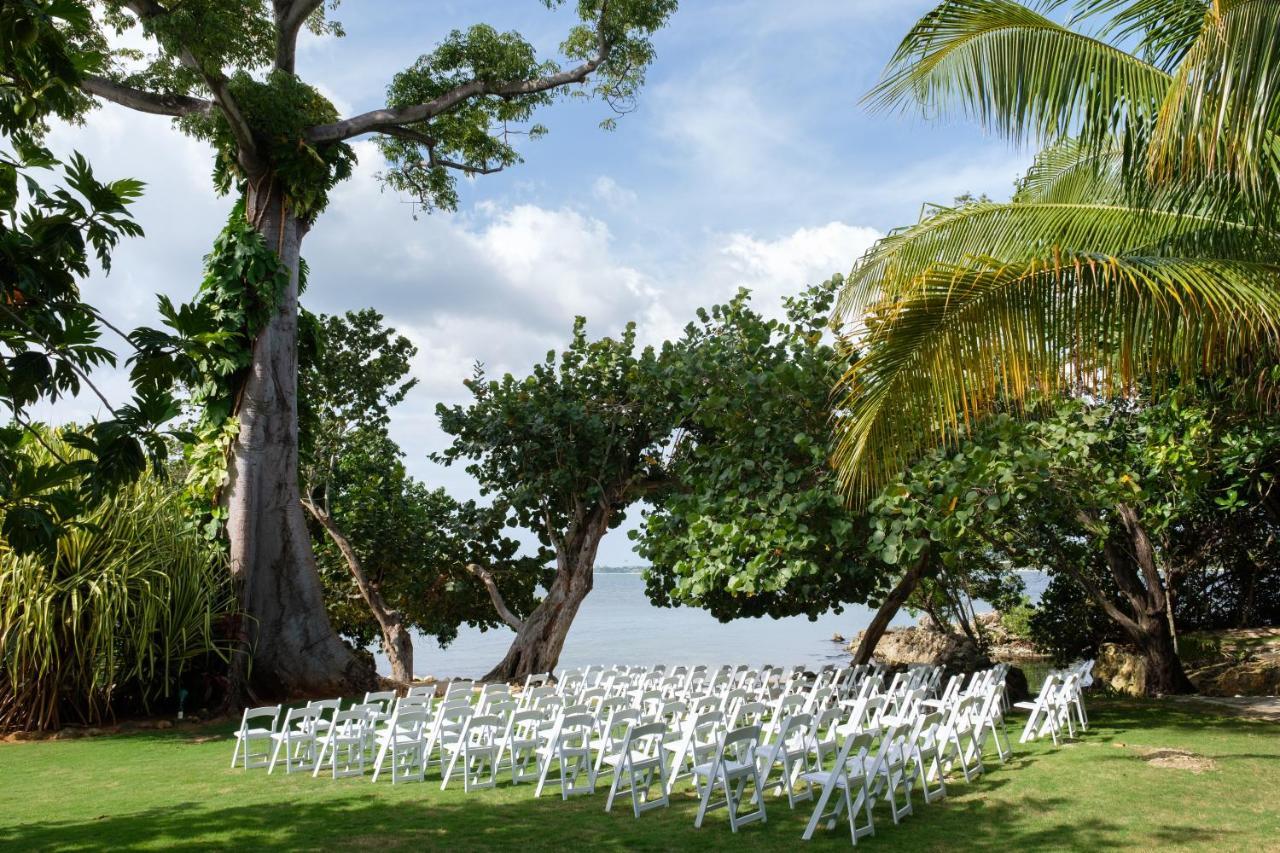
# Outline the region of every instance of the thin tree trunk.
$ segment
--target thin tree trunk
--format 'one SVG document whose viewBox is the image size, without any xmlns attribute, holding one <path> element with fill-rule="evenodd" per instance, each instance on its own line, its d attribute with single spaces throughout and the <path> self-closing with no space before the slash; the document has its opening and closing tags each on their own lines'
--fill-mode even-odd
<svg viewBox="0 0 1280 853">
<path fill-rule="evenodd" d="M 255 341 L 251 368 L 242 390 L 237 414 L 241 426 L 229 459 L 229 481 L 223 496 L 228 515 L 231 572 L 246 614 L 244 644 L 251 656 L 251 680 L 258 693 L 273 696 L 344 694 L 376 686 L 376 674 L 344 645 L 329 624 L 300 500 L 297 465 L 297 298 L 300 242 L 308 226 L 289 213 L 283 194 L 266 177 L 251 185 L 246 198 L 247 215 L 290 271 L 289 282 L 272 319 Z M 246 663 L 243 650 L 233 672 Z"/>
<path fill-rule="evenodd" d="M 874 653 L 876 646 L 892 620 L 926 573 L 926 569 L 929 564 L 929 556 L 927 551 L 904 575 L 890 592 L 865 630 L 853 658 L 853 664 L 858 665 L 869 663 Z"/>
<path fill-rule="evenodd" d="M 303 500 L 303 505 L 324 528 L 343 556 L 362 596 L 379 626 L 382 634 L 383 648 L 391 668 L 391 679 L 403 685 L 409 685 L 413 680 L 413 651 L 412 638 L 399 611 L 388 606 L 377 586 L 370 581 L 356 552 L 349 539 L 327 512 L 310 500 Z"/>
<path fill-rule="evenodd" d="M 1174 643 L 1167 612 L 1167 600 L 1162 577 L 1156 564 L 1154 549 L 1137 513 L 1133 508 L 1122 504 L 1115 508 L 1120 528 L 1110 532 L 1102 547 L 1104 560 L 1123 597 L 1129 604 L 1132 613 L 1125 613 L 1100 589 L 1081 575 L 1087 589 L 1104 610 L 1130 638 L 1145 659 L 1147 671 L 1145 689 L 1149 695 L 1195 693 L 1195 687 L 1186 676 Z M 1087 530 L 1099 530 L 1098 518 L 1082 511 L 1079 516 Z"/>
<path fill-rule="evenodd" d="M 557 556 L 557 573 L 546 595 L 534 610 L 521 622 L 514 639 L 502 661 L 483 678 L 487 681 L 523 681 L 528 675 L 552 672 L 557 665 L 569 630 L 581 604 L 593 587 L 594 565 L 599 544 L 608 528 L 609 507 L 598 507 L 589 514 L 581 524 L 576 524 L 564 539 L 555 539 Z"/>
</svg>

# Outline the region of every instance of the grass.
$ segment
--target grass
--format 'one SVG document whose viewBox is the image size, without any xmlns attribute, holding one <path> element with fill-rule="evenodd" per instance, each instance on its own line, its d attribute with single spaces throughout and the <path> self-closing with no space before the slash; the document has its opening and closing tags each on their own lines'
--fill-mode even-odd
<svg viewBox="0 0 1280 853">
<path fill-rule="evenodd" d="M 798 844 L 809 807 L 788 811 L 785 799 L 769 798 L 769 820 L 731 835 L 723 811 L 713 812 L 702 830 L 692 828 L 696 805 L 686 786 L 668 809 L 633 818 L 625 802 L 606 815 L 603 793 L 562 802 L 557 793 L 535 801 L 531 784 L 463 795 L 460 783 L 441 793 L 437 782 L 371 785 L 367 779 L 334 780 L 228 769 L 230 724 L 74 740 L 0 744 L 0 848 L 18 850 L 397 849 L 561 851 L 618 850 L 789 849 L 848 850 L 847 824 L 819 836 L 807 847 Z M 954 782 L 947 800 L 927 806 L 915 797 L 916 814 L 895 827 L 882 808 L 877 810 L 877 835 L 859 843 L 865 850 L 1060 849 L 1096 850 L 1126 848 L 1280 850 L 1280 725 L 1219 716 L 1211 712 L 1133 700 L 1093 700 L 1090 732 L 1072 745 L 1016 747 L 1015 759 L 972 783 Z M 1152 750 L 1184 750 L 1212 759 L 1217 768 L 1200 773 L 1148 764 Z"/>
</svg>

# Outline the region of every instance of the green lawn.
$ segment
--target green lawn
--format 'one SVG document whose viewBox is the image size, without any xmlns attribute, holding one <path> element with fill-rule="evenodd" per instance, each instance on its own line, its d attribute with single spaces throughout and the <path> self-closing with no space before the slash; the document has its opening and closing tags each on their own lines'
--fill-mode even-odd
<svg viewBox="0 0 1280 853">
<path fill-rule="evenodd" d="M 599 849 L 796 849 L 809 810 L 770 798 L 768 824 L 753 824 L 731 837 L 723 811 L 713 813 L 702 830 L 692 828 L 696 802 L 686 790 L 669 808 L 634 818 L 623 803 L 606 815 L 603 794 L 561 802 L 557 793 L 535 801 L 531 784 L 463 795 L 460 783 L 441 793 L 437 782 L 373 785 L 366 779 L 333 780 L 228 769 L 231 725 L 129 734 L 79 740 L 0 744 L 0 848 L 22 850 L 45 849 L 498 849 L 584 851 Z M 916 813 L 895 828 L 882 810 L 877 812 L 877 835 L 859 843 L 866 850 L 1045 849 L 1097 850 L 1110 848 L 1280 850 L 1280 725 L 1221 717 L 1208 712 L 1135 701 L 1092 700 L 1092 730 L 1078 742 L 1054 749 L 1050 746 L 1018 747 L 1014 760 L 971 784 L 955 782 L 946 801 L 926 806 L 916 797 Z M 1212 759 L 1217 768 L 1199 773 L 1147 764 L 1153 750 L 1183 750 Z M 801 849 L 848 849 L 847 825 Z"/>
</svg>

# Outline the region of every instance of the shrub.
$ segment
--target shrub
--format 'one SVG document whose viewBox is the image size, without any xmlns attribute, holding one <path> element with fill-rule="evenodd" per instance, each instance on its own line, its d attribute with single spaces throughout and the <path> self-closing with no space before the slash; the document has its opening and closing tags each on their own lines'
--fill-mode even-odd
<svg viewBox="0 0 1280 853">
<path fill-rule="evenodd" d="M 175 693 L 179 679 L 193 663 L 206 664 L 224 657 L 216 626 L 232 612 L 233 600 L 223 558 L 186 525 L 177 488 L 153 471 L 88 511 L 68 511 L 69 532 L 60 538 L 55 554 L 17 556 L 0 541 L 0 728 L 56 728 L 70 718 L 92 724 L 110 718 L 122 705 L 143 710 Z M 25 452 L 51 459 L 54 454 L 73 461 L 81 455 L 52 432 L 26 443 Z"/>
</svg>

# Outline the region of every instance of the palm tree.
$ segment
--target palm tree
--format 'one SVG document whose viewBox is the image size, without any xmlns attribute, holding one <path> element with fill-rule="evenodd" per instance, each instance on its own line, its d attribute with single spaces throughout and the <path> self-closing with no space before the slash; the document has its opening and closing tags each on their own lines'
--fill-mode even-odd
<svg viewBox="0 0 1280 853">
<path fill-rule="evenodd" d="M 924 16 L 904 39 L 869 101 L 883 110 L 917 107 L 927 114 L 960 113 L 1017 143 L 1035 143 L 1042 151 L 1008 203 L 979 202 L 931 210 L 918 224 L 887 235 L 858 262 L 841 296 L 841 316 L 863 336 L 864 354 L 842 379 L 837 458 L 844 484 L 858 500 L 869 497 L 927 446 L 955 440 L 972 421 L 999 404 L 1016 409 L 1036 393 L 1085 387 L 1114 392 L 1146 378 L 1248 368 L 1270 358 L 1280 330 L 1280 0 L 1082 0 L 1068 24 L 1011 0 L 948 0 Z"/>
</svg>

